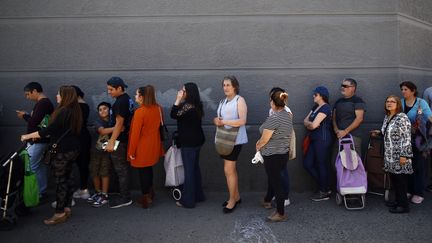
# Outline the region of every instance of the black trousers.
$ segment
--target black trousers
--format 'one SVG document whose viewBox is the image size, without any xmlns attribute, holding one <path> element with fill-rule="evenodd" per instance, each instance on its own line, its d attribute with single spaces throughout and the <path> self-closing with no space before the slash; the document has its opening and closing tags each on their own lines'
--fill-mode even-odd
<svg viewBox="0 0 432 243">
<path fill-rule="evenodd" d="M 284 214 L 284 201 L 287 196 L 286 192 L 284 189 L 282 177 L 281 173 L 285 167 L 288 160 L 288 153 L 284 154 L 278 154 L 267 156 L 263 156 L 265 169 L 268 177 L 268 183 L 270 190 L 269 189 L 264 200 L 268 202 L 271 201 L 271 196 L 270 194 L 273 190 L 276 198 L 277 210 L 278 214 Z"/>
<path fill-rule="evenodd" d="M 409 206 L 407 195 L 407 191 L 409 178 L 409 175 L 403 174 L 396 174 L 390 173 L 391 180 L 394 188 L 395 194 L 395 201 L 397 204 L 397 206 L 408 208 Z"/>
<path fill-rule="evenodd" d="M 142 195 L 147 194 L 150 192 L 150 189 L 153 185 L 153 167 L 149 166 L 151 167 L 148 167 L 138 168 L 139 177 L 141 188 Z"/>
</svg>

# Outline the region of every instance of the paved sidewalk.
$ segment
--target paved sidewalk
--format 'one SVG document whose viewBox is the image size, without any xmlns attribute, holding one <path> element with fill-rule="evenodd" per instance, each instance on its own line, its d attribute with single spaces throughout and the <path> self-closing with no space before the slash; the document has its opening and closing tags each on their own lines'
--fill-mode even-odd
<svg viewBox="0 0 432 243">
<path fill-rule="evenodd" d="M 71 219 L 63 224 L 55 226 L 44 226 L 42 221 L 54 213 L 48 203 L 32 210 L 32 215 L 20 219 L 18 225 L 14 230 L 6 232 L 0 232 L 0 241 L 5 243 L 22 242 L 180 242 L 366 242 L 432 242 L 432 193 L 426 193 L 426 199 L 422 205 L 411 205 L 411 213 L 399 215 L 390 214 L 384 205 L 382 197 L 367 194 L 367 207 L 361 211 L 349 211 L 335 203 L 334 196 L 329 201 L 313 202 L 308 199 L 310 193 L 291 194 L 292 204 L 286 208 L 289 218 L 287 222 L 279 223 L 266 223 L 265 219 L 272 211 L 261 208 L 259 202 L 265 193 L 242 193 L 242 202 L 232 214 L 223 215 L 221 205 L 227 194 L 220 192 L 208 193 L 206 202 L 201 203 L 194 209 L 177 208 L 168 191 L 157 191 L 154 207 L 150 209 L 141 209 L 134 204 L 128 207 L 118 209 L 100 208 L 92 208 L 83 201 L 79 201 L 73 209 Z M 137 191 L 134 196 L 139 196 Z"/>
</svg>

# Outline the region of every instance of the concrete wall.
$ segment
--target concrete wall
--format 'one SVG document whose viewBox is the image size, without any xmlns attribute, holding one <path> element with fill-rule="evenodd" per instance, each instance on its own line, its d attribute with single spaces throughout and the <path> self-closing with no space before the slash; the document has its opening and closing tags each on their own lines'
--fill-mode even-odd
<svg viewBox="0 0 432 243">
<path fill-rule="evenodd" d="M 218 101 L 224 96 L 219 81 L 228 74 L 235 74 L 240 81 L 241 92 L 248 104 L 248 130 L 250 142 L 242 152 L 239 163 L 240 187 L 244 190 L 264 190 L 266 178 L 263 167 L 253 167 L 250 162 L 258 135 L 258 127 L 264 120 L 268 110 L 268 90 L 274 86 L 285 87 L 290 94 L 289 103 L 295 115 L 295 125 L 299 145 L 304 134 L 302 121 L 312 104 L 311 91 L 316 85 L 326 85 L 330 90 L 332 103 L 339 97 L 339 84 L 344 77 L 353 77 L 359 81 L 359 94 L 369 104 L 363 129 L 365 141 L 369 129 L 379 127 L 383 117 L 382 106 L 385 95 L 399 93 L 398 83 L 404 79 L 414 80 L 421 91 L 432 84 L 432 31 L 431 2 L 426 0 L 411 1 L 403 0 L 293 0 L 287 1 L 237 0 L 141 1 L 135 0 L 111 1 L 14 1 L 0 1 L 0 80 L 3 90 L 0 99 L 0 131 L 4 135 L 1 141 L 4 152 L 12 151 L 25 124 L 14 116 L 14 109 L 31 109 L 32 104 L 23 99 L 22 87 L 29 81 L 40 81 L 52 99 L 61 84 L 77 84 L 86 92 L 86 99 L 93 108 L 102 100 L 107 100 L 105 81 L 113 75 L 122 77 L 129 84 L 128 94 L 133 94 L 136 88 L 151 83 L 158 89 L 157 99 L 168 113 L 177 89 L 185 82 L 190 81 L 199 84 L 206 108 L 205 129 L 207 138 L 201 161 L 205 186 L 210 190 L 222 190 L 225 186 L 222 163 L 213 150 L 214 129 L 211 123 Z M 313 182 L 303 170 L 300 152 L 297 160 L 288 162 L 293 189 L 299 191 L 312 189 Z M 161 165 L 158 165 L 158 180 L 159 185 L 163 176 Z M 174 121 L 168 120 L 171 130 L 175 129 Z"/>
</svg>

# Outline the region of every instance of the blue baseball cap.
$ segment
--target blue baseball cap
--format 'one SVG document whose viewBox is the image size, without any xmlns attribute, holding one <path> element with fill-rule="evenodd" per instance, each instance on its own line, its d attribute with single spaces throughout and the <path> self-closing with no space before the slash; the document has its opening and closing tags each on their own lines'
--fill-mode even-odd
<svg viewBox="0 0 432 243">
<path fill-rule="evenodd" d="M 313 91 L 314 94 L 320 94 L 320 96 L 325 97 L 328 99 L 329 97 L 329 92 L 327 88 L 323 86 L 320 86 L 316 87 Z"/>
<path fill-rule="evenodd" d="M 107 85 L 109 85 L 113 87 L 117 87 L 122 86 L 120 87 L 126 88 L 128 87 L 120 77 L 112 77 L 107 81 Z"/>
</svg>

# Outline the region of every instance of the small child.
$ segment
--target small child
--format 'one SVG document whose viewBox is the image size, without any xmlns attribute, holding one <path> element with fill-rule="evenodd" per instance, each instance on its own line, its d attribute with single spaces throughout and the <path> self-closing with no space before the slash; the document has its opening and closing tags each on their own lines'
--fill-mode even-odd
<svg viewBox="0 0 432 243">
<path fill-rule="evenodd" d="M 95 122 L 95 126 L 96 130 L 99 135 L 96 144 L 95 149 L 92 149 L 92 154 L 90 162 L 90 171 L 93 181 L 95 190 L 95 194 L 88 198 L 88 202 L 92 204 L 93 207 L 100 207 L 108 203 L 108 193 L 110 174 L 111 160 L 110 153 L 104 151 L 103 144 L 109 140 L 110 136 L 114 129 L 110 125 L 110 115 L 111 105 L 106 102 L 101 102 L 97 107 L 99 118 Z"/>
</svg>

